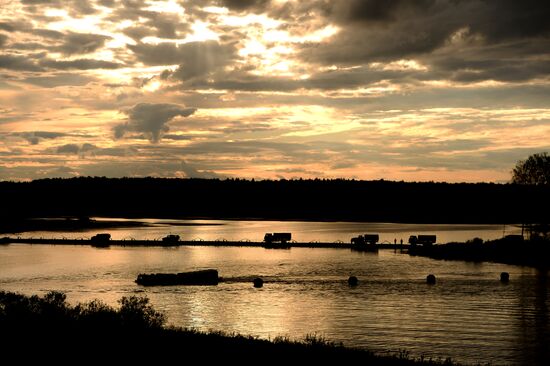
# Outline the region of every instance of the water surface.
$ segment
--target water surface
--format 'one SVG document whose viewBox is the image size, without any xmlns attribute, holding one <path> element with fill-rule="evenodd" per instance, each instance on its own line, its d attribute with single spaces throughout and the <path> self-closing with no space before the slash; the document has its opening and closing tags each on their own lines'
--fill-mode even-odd
<svg viewBox="0 0 550 366">
<path fill-rule="evenodd" d="M 349 250 L 295 248 L 288 250 L 256 248 L 214 247 L 147 248 L 129 247 L 94 248 L 86 246 L 11 245 L 0 246 L 0 289 L 32 294 L 55 290 L 65 291 L 72 303 L 98 298 L 114 306 L 120 297 L 135 294 L 148 296 L 156 308 L 166 313 L 171 324 L 205 330 L 220 330 L 270 338 L 284 335 L 298 340 L 312 333 L 349 346 L 363 347 L 380 352 L 406 350 L 414 356 L 449 357 L 461 362 L 503 364 L 548 364 L 550 339 L 549 296 L 549 273 L 530 268 L 490 263 L 479 264 L 456 261 L 442 261 L 410 256 L 385 249 L 377 254 L 353 252 Z M 266 228 L 275 226 L 265 222 L 230 223 L 221 225 L 152 227 L 117 231 L 117 235 L 156 235 L 173 232 L 192 236 L 190 229 L 196 229 L 204 239 L 221 235 L 223 227 L 228 240 L 247 235 L 262 235 Z M 175 272 L 216 267 L 225 281 L 216 286 L 141 287 L 133 283 L 138 273 Z M 352 223 L 306 223 L 299 237 L 321 240 L 352 235 L 356 232 L 374 231 Z M 297 223 L 282 222 L 273 232 L 288 228 L 297 233 Z M 251 285 L 255 275 L 265 279 L 265 286 L 258 290 Z M 498 281 L 501 271 L 510 272 L 511 282 L 504 285 Z M 351 288 L 346 283 L 350 274 L 359 277 L 359 286 Z M 432 286 L 425 284 L 425 276 L 430 273 L 436 274 L 437 284 Z M 398 232 L 393 228 L 388 233 L 393 236 Z M 449 237 L 460 230 L 449 232 Z"/>
</svg>

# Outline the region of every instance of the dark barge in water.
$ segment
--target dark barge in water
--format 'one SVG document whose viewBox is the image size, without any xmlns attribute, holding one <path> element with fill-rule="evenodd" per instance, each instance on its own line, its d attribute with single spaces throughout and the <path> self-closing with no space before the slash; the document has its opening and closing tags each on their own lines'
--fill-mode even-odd
<svg viewBox="0 0 550 366">
<path fill-rule="evenodd" d="M 214 269 L 208 269 L 204 270 L 200 270 L 190 272 L 174 273 L 139 274 L 135 282 L 139 285 L 148 286 L 159 286 L 182 285 L 217 285 L 219 281 L 218 271 Z"/>
</svg>

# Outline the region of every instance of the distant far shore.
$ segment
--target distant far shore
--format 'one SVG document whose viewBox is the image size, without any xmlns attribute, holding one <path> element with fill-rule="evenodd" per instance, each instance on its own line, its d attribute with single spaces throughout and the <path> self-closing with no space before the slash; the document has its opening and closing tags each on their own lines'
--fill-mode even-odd
<svg viewBox="0 0 550 366">
<path fill-rule="evenodd" d="M 289 180 L 271 181 L 199 179 L 122 178 L 83 177 L 68 179 L 46 179 L 29 182 L 0 182 L 0 195 L 3 199 L 0 222 L 12 222 L 23 219 L 64 217 L 83 218 L 87 217 L 187 219 L 326 221 L 413 223 L 446 224 L 497 224 L 546 223 L 550 221 L 550 186 L 535 186 L 511 184 L 478 183 L 474 184 L 462 183 L 455 184 L 426 182 L 418 183 L 386 181 L 322 180 Z"/>
</svg>

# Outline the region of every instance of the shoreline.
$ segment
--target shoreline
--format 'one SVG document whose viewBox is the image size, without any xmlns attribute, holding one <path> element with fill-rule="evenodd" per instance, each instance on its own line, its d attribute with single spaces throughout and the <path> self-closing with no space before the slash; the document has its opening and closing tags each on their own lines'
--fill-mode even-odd
<svg viewBox="0 0 550 366">
<path fill-rule="evenodd" d="M 505 237 L 501 239 L 491 240 L 486 242 L 473 240 L 466 242 L 451 242 L 446 244 L 410 247 L 408 251 L 409 255 L 420 256 L 438 260 L 457 260 L 469 262 L 489 262 L 532 267 L 542 269 L 546 269 L 550 268 L 550 239 L 541 238 L 530 240 L 526 240 L 510 237 Z"/>
</svg>

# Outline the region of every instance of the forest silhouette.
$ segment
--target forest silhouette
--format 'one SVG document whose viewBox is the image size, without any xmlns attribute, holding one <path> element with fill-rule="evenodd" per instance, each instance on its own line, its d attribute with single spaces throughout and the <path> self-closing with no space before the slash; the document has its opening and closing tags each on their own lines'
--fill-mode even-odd
<svg viewBox="0 0 550 366">
<path fill-rule="evenodd" d="M 27 182 L 0 182 L 0 195 L 2 199 L 1 219 L 4 225 L 26 218 L 41 217 L 119 217 L 198 218 L 353 221 L 430 223 L 482 223 L 493 224 L 550 222 L 550 185 L 533 185 L 478 183 L 452 183 L 337 180 L 296 180 L 190 179 L 80 177 L 68 179 L 44 179 Z"/>
</svg>

